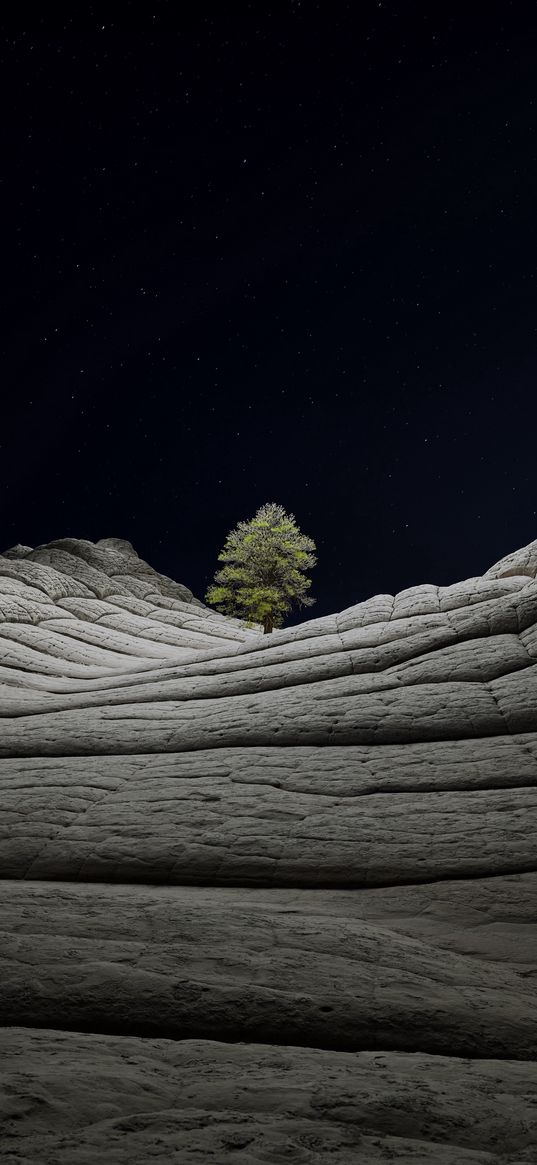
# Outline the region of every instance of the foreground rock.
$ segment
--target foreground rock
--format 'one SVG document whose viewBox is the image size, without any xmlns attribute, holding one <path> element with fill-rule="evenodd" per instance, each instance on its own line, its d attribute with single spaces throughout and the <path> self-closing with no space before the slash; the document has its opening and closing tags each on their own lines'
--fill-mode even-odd
<svg viewBox="0 0 537 1165">
<path fill-rule="evenodd" d="M 67 539 L 34 550 L 19 545 L 0 557 L 0 971 L 0 1013 L 6 1050 L 1 1091 L 9 1161 L 270 1161 L 533 1162 L 537 1157 L 537 927 L 537 542 L 507 557 L 484 575 L 449 588 L 417 587 L 267 636 L 208 610 L 186 588 L 157 574 L 120 538 L 91 543 Z"/>
<path fill-rule="evenodd" d="M 534 1161 L 535 1071 L 529 1065 L 508 1060 L 464 1060 L 437 1056 L 366 1052 L 347 1054 L 284 1046 L 122 1038 L 79 1033 L 13 1028 L 4 1034 L 4 1073 L 12 1083 L 3 1103 L 5 1165 L 36 1160 L 63 1165 L 79 1162 L 179 1161 L 184 1165 L 208 1161 L 255 1165 L 268 1162 L 365 1162 L 376 1165 L 387 1162 L 422 1162 L 431 1165 L 484 1165 Z"/>
</svg>

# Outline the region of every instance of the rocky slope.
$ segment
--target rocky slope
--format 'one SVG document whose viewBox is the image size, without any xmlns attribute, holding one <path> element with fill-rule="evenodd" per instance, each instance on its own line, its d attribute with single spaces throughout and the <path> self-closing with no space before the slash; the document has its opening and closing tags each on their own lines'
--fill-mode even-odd
<svg viewBox="0 0 537 1165">
<path fill-rule="evenodd" d="M 156 573 L 122 540 L 60 540 L 37 549 L 18 545 L 0 556 L 0 928 L 1 1114 L 5 1163 L 144 1162 L 380 1162 L 503 1165 L 537 1161 L 537 542 L 507 557 L 483 575 L 450 587 L 420 586 L 267 636 L 209 610 L 186 588 Z"/>
</svg>

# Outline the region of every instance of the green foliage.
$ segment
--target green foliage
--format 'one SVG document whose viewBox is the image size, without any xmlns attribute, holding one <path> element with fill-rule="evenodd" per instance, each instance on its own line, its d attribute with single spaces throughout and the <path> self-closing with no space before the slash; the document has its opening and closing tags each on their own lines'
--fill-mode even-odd
<svg viewBox="0 0 537 1165">
<path fill-rule="evenodd" d="M 300 532 L 293 515 L 287 515 L 283 507 L 275 503 L 265 503 L 250 522 L 242 521 L 228 535 L 223 549 L 217 558 L 226 565 L 216 572 L 214 582 L 207 591 L 205 601 L 225 614 L 245 619 L 250 623 L 263 623 L 265 633 L 282 626 L 284 617 L 295 603 L 300 607 L 309 607 L 316 601 L 306 593 L 312 582 L 303 573 L 314 566 L 317 561 L 313 553 L 316 548 L 313 540 Z"/>
</svg>

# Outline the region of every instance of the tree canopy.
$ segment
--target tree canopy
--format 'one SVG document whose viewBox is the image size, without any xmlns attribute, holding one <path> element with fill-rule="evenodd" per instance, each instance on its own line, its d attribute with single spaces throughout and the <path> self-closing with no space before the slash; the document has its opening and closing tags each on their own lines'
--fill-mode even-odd
<svg viewBox="0 0 537 1165">
<path fill-rule="evenodd" d="M 300 531 L 292 514 L 288 515 L 283 507 L 275 503 L 267 503 L 259 508 L 254 518 L 249 521 L 241 521 L 228 535 L 223 549 L 217 559 L 226 564 L 216 572 L 213 583 L 206 592 L 205 601 L 225 614 L 245 619 L 250 623 L 262 623 L 265 633 L 282 626 L 284 617 L 295 603 L 298 607 L 310 607 L 316 600 L 307 594 L 312 581 L 303 573 L 315 565 L 317 560 L 313 553 L 316 548 L 313 540 Z"/>
</svg>

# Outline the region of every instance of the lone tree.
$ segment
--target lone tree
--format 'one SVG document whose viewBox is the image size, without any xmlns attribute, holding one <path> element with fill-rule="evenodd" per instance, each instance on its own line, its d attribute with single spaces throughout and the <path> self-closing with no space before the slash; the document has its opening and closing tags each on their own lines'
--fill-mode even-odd
<svg viewBox="0 0 537 1165">
<path fill-rule="evenodd" d="M 306 594 L 312 580 L 304 576 L 304 571 L 314 566 L 317 560 L 313 553 L 316 548 L 312 539 L 301 533 L 292 514 L 288 515 L 282 506 L 275 503 L 267 503 L 260 507 L 252 520 L 239 522 L 236 528 L 228 534 L 224 547 L 218 558 L 225 565 L 216 572 L 213 584 L 208 589 L 204 600 L 223 613 L 263 624 L 264 633 L 272 632 L 273 628 L 282 626 L 284 616 L 295 602 L 299 607 L 310 607 L 316 600 Z"/>
</svg>

